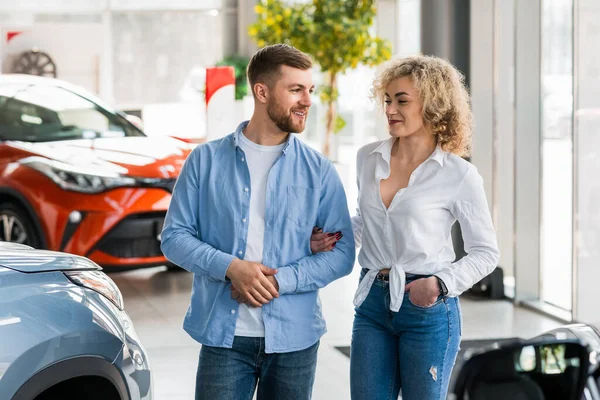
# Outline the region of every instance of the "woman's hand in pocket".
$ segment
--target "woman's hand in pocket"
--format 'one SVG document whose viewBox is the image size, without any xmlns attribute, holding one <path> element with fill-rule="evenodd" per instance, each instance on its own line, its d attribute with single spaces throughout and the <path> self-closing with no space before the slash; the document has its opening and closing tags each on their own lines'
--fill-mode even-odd
<svg viewBox="0 0 600 400">
<path fill-rule="evenodd" d="M 434 304 L 437 300 L 440 294 L 440 290 L 436 276 L 430 276 L 432 277 L 417 279 L 411 282 L 406 285 L 405 291 L 409 293 L 409 298 L 411 302 L 417 306 L 424 307 L 428 307 Z"/>
<path fill-rule="evenodd" d="M 310 247 L 313 254 L 330 251 L 334 249 L 336 244 L 344 235 L 340 231 L 331 233 L 323 232 L 321 228 L 314 227 L 312 233 L 310 241 Z"/>
</svg>

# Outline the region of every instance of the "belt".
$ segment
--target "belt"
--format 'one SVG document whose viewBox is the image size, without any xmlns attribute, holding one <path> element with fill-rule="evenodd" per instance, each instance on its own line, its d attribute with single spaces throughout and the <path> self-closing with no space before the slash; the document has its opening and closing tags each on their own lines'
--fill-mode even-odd
<svg viewBox="0 0 600 400">
<path fill-rule="evenodd" d="M 375 279 L 380 281 L 389 282 L 389 272 L 388 274 L 384 274 L 380 272 L 378 272 Z M 363 268 L 362 271 L 364 274 L 368 273 L 369 269 L 365 268 Z"/>
<path fill-rule="evenodd" d="M 389 282 L 389 272 L 388 274 L 384 274 L 380 272 L 379 272 L 376 277 L 377 280 L 385 282 Z"/>
<path fill-rule="evenodd" d="M 408 274 L 407 272 L 406 277 L 406 283 L 417 279 L 426 278 L 430 276 L 431 275 L 424 275 Z M 376 275 L 375 279 L 380 281 L 387 282 L 389 283 L 390 275 L 389 273 L 385 274 L 384 274 L 380 272 Z M 365 268 L 362 269 L 362 270 L 364 274 L 368 273 L 369 269 Z"/>
</svg>

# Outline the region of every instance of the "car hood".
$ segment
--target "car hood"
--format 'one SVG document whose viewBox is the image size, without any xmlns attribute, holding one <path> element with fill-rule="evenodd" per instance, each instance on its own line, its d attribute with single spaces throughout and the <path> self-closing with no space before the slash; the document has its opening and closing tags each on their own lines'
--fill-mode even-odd
<svg viewBox="0 0 600 400">
<path fill-rule="evenodd" d="M 135 177 L 158 178 L 176 178 L 179 174 L 185 160 L 191 151 L 193 147 L 177 139 L 166 137 L 127 137 L 123 138 L 109 138 L 87 139 L 47 142 L 14 142 L 14 146 L 33 155 L 37 155 L 69 164 L 84 167 L 89 167 Z"/>
<path fill-rule="evenodd" d="M 98 265 L 86 258 L 66 253 L 34 249 L 28 246 L 11 243 L 0 242 L 0 267 L 4 267 L 21 272 L 30 273 L 55 271 L 92 270 L 97 270 L 101 269 Z"/>
</svg>

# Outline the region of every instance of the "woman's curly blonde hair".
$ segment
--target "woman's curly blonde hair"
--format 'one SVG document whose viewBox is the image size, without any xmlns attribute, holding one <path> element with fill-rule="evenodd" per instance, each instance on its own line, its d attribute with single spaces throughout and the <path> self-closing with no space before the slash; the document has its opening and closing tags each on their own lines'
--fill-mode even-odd
<svg viewBox="0 0 600 400">
<path fill-rule="evenodd" d="M 472 125 L 472 115 L 470 106 L 469 95 L 464 84 L 464 76 L 451 64 L 447 61 L 436 57 L 419 55 L 390 61 L 374 82 L 372 90 L 372 98 L 383 106 L 387 87 L 392 81 L 405 77 L 410 77 L 418 92 L 423 105 L 422 113 L 425 122 L 430 125 L 438 143 L 443 150 L 462 156 L 468 156 L 470 152 Z"/>
</svg>

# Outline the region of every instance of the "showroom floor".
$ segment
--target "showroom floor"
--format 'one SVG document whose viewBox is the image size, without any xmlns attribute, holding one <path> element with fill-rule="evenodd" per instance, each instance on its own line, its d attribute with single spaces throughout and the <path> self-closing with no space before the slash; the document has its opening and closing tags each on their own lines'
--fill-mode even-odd
<svg viewBox="0 0 600 400">
<path fill-rule="evenodd" d="M 123 293 L 126 309 L 132 318 L 141 340 L 149 354 L 153 372 L 155 400 L 193 400 L 196 365 L 200 346 L 182 330 L 183 317 L 188 306 L 191 289 L 192 275 L 186 272 L 171 272 L 161 267 L 128 272 L 110 274 Z M 313 399 L 318 400 L 349 399 L 349 359 L 335 347 L 350 345 L 353 311 L 352 300 L 358 277 L 358 267 L 352 274 L 333 283 L 320 292 L 324 314 L 328 324 L 328 332 L 321 341 Z M 559 323 L 525 309 L 514 307 L 509 301 L 478 301 L 461 299 L 464 319 L 463 340 L 514 337 L 530 337 L 559 325 Z"/>
</svg>

